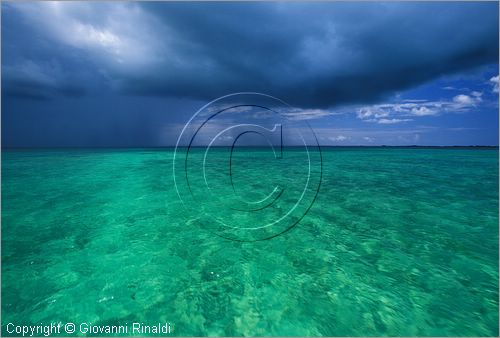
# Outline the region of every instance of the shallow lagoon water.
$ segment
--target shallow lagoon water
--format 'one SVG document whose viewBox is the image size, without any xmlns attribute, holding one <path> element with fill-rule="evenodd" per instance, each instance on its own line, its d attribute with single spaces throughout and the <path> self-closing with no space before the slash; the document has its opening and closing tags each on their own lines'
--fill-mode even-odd
<svg viewBox="0 0 500 338">
<path fill-rule="evenodd" d="M 498 336 L 498 150 L 391 148 L 323 148 L 323 174 L 321 188 L 314 204 L 305 217 L 289 231 L 270 240 L 247 243 L 227 240 L 216 235 L 195 222 L 182 206 L 173 185 L 171 149 L 27 150 L 2 151 L 2 334 L 6 334 L 6 323 L 29 324 L 58 322 L 89 323 L 96 325 L 115 325 L 136 322 L 151 324 L 170 322 L 175 335 L 269 335 L 356 336 L 360 335 L 481 336 Z M 236 165 L 235 182 L 252 187 L 246 191 L 252 198 L 269 189 L 269 181 L 282 178 L 254 162 L 270 154 L 259 150 L 246 149 L 241 159 L 254 158 Z M 284 185 L 303 180 L 302 162 L 288 163 Z"/>
</svg>

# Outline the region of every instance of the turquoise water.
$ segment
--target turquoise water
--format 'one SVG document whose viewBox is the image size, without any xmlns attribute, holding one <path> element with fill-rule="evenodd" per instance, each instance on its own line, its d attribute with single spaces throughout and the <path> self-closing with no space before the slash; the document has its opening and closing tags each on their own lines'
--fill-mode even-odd
<svg viewBox="0 0 500 338">
<path fill-rule="evenodd" d="M 319 193 L 306 216 L 292 229 L 270 240 L 241 242 L 223 239 L 206 218 L 199 220 L 197 214 L 223 216 L 227 214 L 209 203 L 197 203 L 194 211 L 185 209 L 174 187 L 172 173 L 172 150 L 139 149 L 135 150 L 72 150 L 2 151 L 2 333 L 6 335 L 6 324 L 89 323 L 96 325 L 115 325 L 136 322 L 151 324 L 170 322 L 174 335 L 279 335 L 346 336 L 371 335 L 498 336 L 498 150 L 365 148 L 323 149 L 322 181 Z M 295 190 L 304 183 L 304 163 L 294 151 L 287 151 L 282 162 L 272 162 L 272 152 L 246 149 L 236 154 L 233 175 L 236 194 L 244 200 L 261 200 L 276 186 L 284 189 L 283 203 L 271 208 L 266 215 L 251 213 L 246 217 L 234 217 L 229 222 L 256 225 L 276 218 L 292 203 Z M 221 161 L 212 161 L 207 170 L 216 198 L 228 193 L 224 179 L 227 164 L 221 152 Z M 297 210 L 294 220 L 299 220 L 303 210 Z M 195 188 L 201 183 L 195 178 L 192 183 Z"/>
</svg>

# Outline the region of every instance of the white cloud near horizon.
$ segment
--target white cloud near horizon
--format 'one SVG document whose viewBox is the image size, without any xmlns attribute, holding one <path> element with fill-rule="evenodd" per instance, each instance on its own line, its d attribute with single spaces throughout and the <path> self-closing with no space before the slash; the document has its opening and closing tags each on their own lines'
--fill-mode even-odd
<svg viewBox="0 0 500 338">
<path fill-rule="evenodd" d="M 492 91 L 494 93 L 499 93 L 499 75 L 496 76 L 489 79 L 490 83 L 493 86 Z"/>
<path fill-rule="evenodd" d="M 339 114 L 334 111 L 326 109 L 308 109 L 293 108 L 289 109 L 281 110 L 280 113 L 284 117 L 294 121 L 309 120 L 316 119 L 324 117 Z"/>
<path fill-rule="evenodd" d="M 412 121 L 416 118 L 424 116 L 434 116 L 446 113 L 459 113 L 468 112 L 482 102 L 482 92 L 477 91 L 473 91 L 468 94 L 460 94 L 455 96 L 450 100 L 429 101 L 427 100 L 403 100 L 402 102 L 377 104 L 369 106 L 364 106 L 358 109 L 356 114 L 358 118 L 366 122 L 371 122 L 381 124 L 392 124 Z"/>
<path fill-rule="evenodd" d="M 328 137 L 328 139 L 335 142 L 336 141 L 341 141 L 339 142 L 345 141 L 351 138 L 343 135 L 337 135 L 339 136 Z"/>
</svg>

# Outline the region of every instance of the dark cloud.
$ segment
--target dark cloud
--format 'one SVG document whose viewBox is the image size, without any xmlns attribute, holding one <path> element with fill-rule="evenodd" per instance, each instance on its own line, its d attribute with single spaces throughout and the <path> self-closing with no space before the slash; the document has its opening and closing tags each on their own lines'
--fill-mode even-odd
<svg viewBox="0 0 500 338">
<path fill-rule="evenodd" d="M 189 93 L 196 97 L 211 98 L 228 92 L 253 90 L 269 93 L 283 98 L 293 104 L 305 107 L 323 107 L 343 103 L 372 101 L 389 92 L 406 88 L 441 75 L 496 61 L 498 57 L 498 4 L 403 4 L 345 3 L 279 4 L 268 3 L 232 4 L 183 5 L 154 4 L 147 7 L 188 41 L 196 41 L 199 51 L 186 57 L 193 64 L 202 59 L 209 59 L 211 67 L 186 74 L 168 70 L 176 74 L 170 82 L 167 76 L 160 81 L 138 81 L 128 88 L 139 91 L 179 95 Z"/>
<path fill-rule="evenodd" d="M 56 97 L 61 94 L 65 96 L 73 96 L 77 97 L 85 94 L 85 87 L 76 83 L 71 82 L 50 65 L 41 66 L 33 62 L 27 62 L 13 67 L 4 67 L 2 79 L 3 81 L 3 92 L 8 97 L 13 97 L 40 100 L 46 100 Z"/>
<path fill-rule="evenodd" d="M 51 93 L 73 94 L 101 87 L 131 94 L 182 97 L 209 100 L 228 93 L 242 91 L 257 91 L 277 96 L 296 106 L 315 108 L 334 106 L 338 104 L 372 102 L 395 91 L 411 87 L 437 77 L 498 61 L 498 3 L 191 3 L 160 3 L 80 3 L 3 5 L 2 33 L 8 52 L 3 55 L 2 65 L 14 70 L 2 79 L 4 90 L 18 95 L 39 96 L 35 87 Z M 37 63 L 41 74 L 53 75 L 53 82 L 37 82 L 20 71 L 10 74 L 23 65 L 19 61 Z M 61 67 L 59 73 L 49 66 L 55 63 Z"/>
</svg>

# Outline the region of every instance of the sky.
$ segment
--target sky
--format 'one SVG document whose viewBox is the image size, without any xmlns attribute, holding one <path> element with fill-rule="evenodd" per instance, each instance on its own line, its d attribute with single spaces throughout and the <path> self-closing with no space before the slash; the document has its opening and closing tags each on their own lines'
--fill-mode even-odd
<svg viewBox="0 0 500 338">
<path fill-rule="evenodd" d="M 168 146 L 174 145 L 184 125 L 197 110 L 218 97 L 237 92 L 259 92 L 281 99 L 290 106 L 288 118 L 310 124 L 321 145 L 498 145 L 498 115 L 499 31 L 498 2 L 362 2 L 358 3 L 336 2 L 202 2 L 5 2 L 1 4 L 1 23 L 2 147 L 129 147 Z"/>
</svg>

